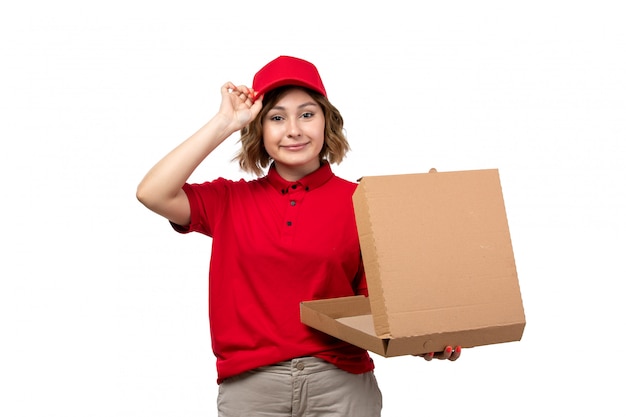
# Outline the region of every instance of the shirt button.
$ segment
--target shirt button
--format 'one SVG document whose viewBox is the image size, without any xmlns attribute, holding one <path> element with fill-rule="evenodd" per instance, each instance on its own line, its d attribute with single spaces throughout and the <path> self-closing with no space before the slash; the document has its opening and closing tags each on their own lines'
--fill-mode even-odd
<svg viewBox="0 0 626 417">
<path fill-rule="evenodd" d="M 296 201 L 292 200 L 290 202 L 291 206 L 295 206 L 296 205 Z"/>
<path fill-rule="evenodd" d="M 290 187 L 295 190 L 297 187 L 297 185 L 295 184 Z"/>
<path fill-rule="evenodd" d="M 305 367 L 303 363 L 301 362 L 299 362 L 296 364 L 296 368 L 300 371 L 302 371 L 304 368 Z"/>
<path fill-rule="evenodd" d="M 290 221 L 288 221 L 286 222 L 287 226 L 292 226 L 292 222 Z"/>
</svg>

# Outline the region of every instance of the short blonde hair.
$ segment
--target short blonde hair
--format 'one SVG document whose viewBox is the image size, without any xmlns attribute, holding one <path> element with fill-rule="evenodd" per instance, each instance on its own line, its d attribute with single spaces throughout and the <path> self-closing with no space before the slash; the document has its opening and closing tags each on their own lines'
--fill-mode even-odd
<svg viewBox="0 0 626 417">
<path fill-rule="evenodd" d="M 238 162 L 240 167 L 243 171 L 260 176 L 264 175 L 264 170 L 271 164 L 272 160 L 264 147 L 262 134 L 264 118 L 267 114 L 284 95 L 288 91 L 294 88 L 298 88 L 307 92 L 323 110 L 325 120 L 324 143 L 319 156 L 321 161 L 326 160 L 331 163 L 340 164 L 350 149 L 349 144 L 344 133 L 343 124 L 343 118 L 337 108 L 323 95 L 313 90 L 295 86 L 283 86 L 265 93 L 263 100 L 263 106 L 257 117 L 241 130 L 241 148 L 232 160 Z"/>
</svg>

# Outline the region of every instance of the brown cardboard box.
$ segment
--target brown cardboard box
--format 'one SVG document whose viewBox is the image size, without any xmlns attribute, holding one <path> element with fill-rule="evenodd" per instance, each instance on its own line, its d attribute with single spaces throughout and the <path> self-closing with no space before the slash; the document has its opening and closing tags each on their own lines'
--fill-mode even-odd
<svg viewBox="0 0 626 417">
<path fill-rule="evenodd" d="M 398 175 L 362 177 L 353 198 L 370 297 L 358 296 L 323 300 L 301 302 L 301 321 L 307 325 L 386 357 L 442 351 L 447 345 L 469 347 L 522 340 L 525 318 L 498 170 L 481 170 Z"/>
</svg>

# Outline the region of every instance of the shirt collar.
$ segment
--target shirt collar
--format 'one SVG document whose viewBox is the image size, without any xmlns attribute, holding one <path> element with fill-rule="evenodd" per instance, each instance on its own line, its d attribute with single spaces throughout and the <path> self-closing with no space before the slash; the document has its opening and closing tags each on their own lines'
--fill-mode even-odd
<svg viewBox="0 0 626 417">
<path fill-rule="evenodd" d="M 274 164 L 271 165 L 269 169 L 266 177 L 269 182 L 275 189 L 283 194 L 295 191 L 301 186 L 306 191 L 310 191 L 321 186 L 334 176 L 330 165 L 327 161 L 323 161 L 320 168 L 297 181 L 293 182 L 283 179 L 277 172 Z"/>
</svg>

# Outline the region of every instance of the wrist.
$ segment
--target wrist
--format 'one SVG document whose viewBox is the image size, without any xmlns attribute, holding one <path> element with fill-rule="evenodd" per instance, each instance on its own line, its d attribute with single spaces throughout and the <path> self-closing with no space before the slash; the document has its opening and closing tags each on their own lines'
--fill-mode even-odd
<svg viewBox="0 0 626 417">
<path fill-rule="evenodd" d="M 225 139 L 240 129 L 236 126 L 233 126 L 232 120 L 228 117 L 218 112 L 207 124 L 217 135 L 223 139 Z"/>
</svg>

